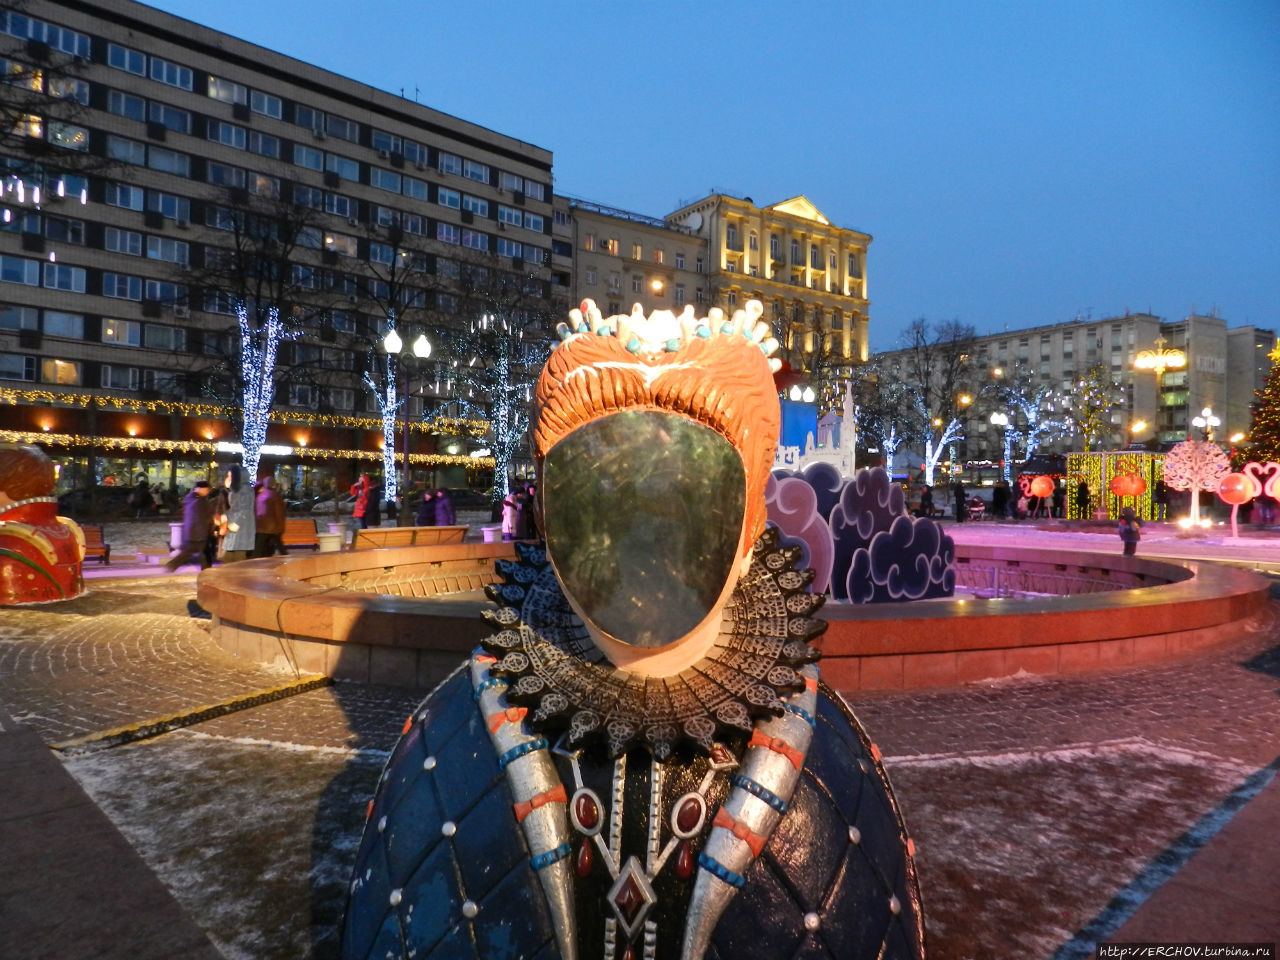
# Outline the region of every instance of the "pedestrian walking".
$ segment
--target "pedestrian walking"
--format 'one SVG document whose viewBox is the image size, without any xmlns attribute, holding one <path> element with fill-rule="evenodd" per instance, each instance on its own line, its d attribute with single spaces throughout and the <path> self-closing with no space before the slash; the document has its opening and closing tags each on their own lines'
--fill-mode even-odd
<svg viewBox="0 0 1280 960">
<path fill-rule="evenodd" d="M 207 554 L 207 545 L 212 535 L 215 505 L 211 497 L 211 486 L 207 480 L 199 480 L 185 497 L 183 505 L 180 551 L 165 564 L 167 571 L 172 572 L 186 563 L 198 562 L 202 570 L 207 568 L 212 564 Z"/>
<path fill-rule="evenodd" d="M 286 518 L 286 507 L 274 477 L 266 477 L 259 482 L 257 495 L 255 499 L 255 544 L 253 556 L 258 557 L 268 557 L 277 554 L 286 555 L 282 540 Z"/>
<path fill-rule="evenodd" d="M 502 502 L 502 533 L 504 541 L 510 541 L 516 538 L 519 512 L 518 496 L 514 491 L 506 495 Z"/>
<path fill-rule="evenodd" d="M 952 486 L 954 501 L 955 518 L 957 522 L 963 522 L 968 519 L 969 513 L 965 488 L 963 482 L 957 479 Z"/>
<path fill-rule="evenodd" d="M 135 519 L 139 519 L 152 505 L 149 486 L 145 474 L 139 474 L 135 485 L 128 501 L 130 507 L 135 510 Z"/>
<path fill-rule="evenodd" d="M 1121 517 L 1118 527 L 1118 532 L 1123 544 L 1123 555 L 1128 556 L 1135 555 L 1137 545 L 1141 537 L 1141 522 L 1137 518 L 1133 508 L 1126 506 L 1121 510 Z"/>
<path fill-rule="evenodd" d="M 434 492 L 434 523 L 438 526 L 449 526 L 454 525 L 456 521 L 455 510 L 450 496 L 445 489 L 439 489 Z"/>
<path fill-rule="evenodd" d="M 1166 521 L 1169 497 L 1169 489 L 1163 478 L 1157 480 L 1153 492 L 1152 500 L 1155 508 L 1155 519 L 1161 522 Z"/>
<path fill-rule="evenodd" d="M 1052 495 L 1052 516 L 1056 518 L 1065 518 L 1065 505 L 1066 493 L 1065 488 L 1061 481 L 1055 480 L 1054 489 Z"/>
<path fill-rule="evenodd" d="M 436 491 L 424 488 L 417 508 L 415 520 L 417 526 L 430 526 L 436 524 Z"/>
</svg>

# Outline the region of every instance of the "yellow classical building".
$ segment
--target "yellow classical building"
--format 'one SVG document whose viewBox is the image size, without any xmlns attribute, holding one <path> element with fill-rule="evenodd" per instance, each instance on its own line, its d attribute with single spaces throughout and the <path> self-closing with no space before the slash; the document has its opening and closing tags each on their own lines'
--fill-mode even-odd
<svg viewBox="0 0 1280 960">
<path fill-rule="evenodd" d="M 708 279 L 710 302 L 730 310 L 751 298 L 761 300 L 783 346 L 783 352 L 795 369 L 812 369 L 814 355 L 826 355 L 826 363 L 846 367 L 866 359 L 868 350 L 868 305 L 866 281 L 866 257 L 871 235 L 834 225 L 803 195 L 768 206 L 756 207 L 751 199 L 716 193 L 669 213 L 664 219 L 672 228 L 682 228 L 706 240 L 708 247 Z"/>
</svg>

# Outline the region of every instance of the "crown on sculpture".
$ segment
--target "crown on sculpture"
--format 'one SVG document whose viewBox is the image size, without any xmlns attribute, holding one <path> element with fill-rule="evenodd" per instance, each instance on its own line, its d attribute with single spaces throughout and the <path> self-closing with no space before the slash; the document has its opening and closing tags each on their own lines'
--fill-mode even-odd
<svg viewBox="0 0 1280 960">
<path fill-rule="evenodd" d="M 710 427 L 729 440 L 742 458 L 747 484 L 747 521 L 754 536 L 764 530 L 764 490 L 773 462 L 780 426 L 780 410 L 772 374 L 781 365 L 770 356 L 778 347 L 767 323 L 759 320 L 764 308 L 755 299 L 728 317 L 716 307 L 698 319 L 689 306 L 679 315 L 662 309 L 646 317 L 638 304 L 631 314 L 604 318 L 593 301 L 585 300 L 558 329 L 563 342 L 554 350 L 538 380 L 535 397 L 534 452 L 539 461 L 571 431 L 610 414 L 627 410 L 646 409 L 677 413 Z"/>
<path fill-rule="evenodd" d="M 740 336 L 757 345 L 767 358 L 770 372 L 778 372 L 782 362 L 771 357 L 779 345 L 767 323 L 759 319 L 764 309 L 760 301 L 754 299 L 728 316 L 718 307 L 713 307 L 705 318 L 697 318 L 690 304 L 678 315 L 668 310 L 656 310 L 646 317 L 640 304 L 636 302 L 630 315 L 621 314 L 605 318 L 593 300 L 587 299 L 569 313 L 571 324 L 562 323 L 557 326 L 557 333 L 562 341 L 576 334 L 585 333 L 615 337 L 633 354 L 649 354 L 678 351 L 682 345 L 696 339 L 709 339 L 716 336 Z"/>
</svg>

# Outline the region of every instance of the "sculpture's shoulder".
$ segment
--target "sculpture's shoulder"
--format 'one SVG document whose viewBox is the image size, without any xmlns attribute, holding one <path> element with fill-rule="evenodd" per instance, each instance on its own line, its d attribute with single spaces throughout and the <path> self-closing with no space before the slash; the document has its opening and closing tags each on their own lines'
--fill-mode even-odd
<svg viewBox="0 0 1280 960">
<path fill-rule="evenodd" d="M 467 671 L 461 669 L 428 696 L 414 713 L 412 721 L 389 759 L 366 825 L 353 876 L 341 951 L 344 958 L 475 958 L 558 957 L 552 925 L 535 872 L 529 868 L 529 852 L 513 813 L 511 796 L 475 700 Z"/>
<path fill-rule="evenodd" d="M 918 884 L 902 819 L 874 746 L 842 697 L 824 684 L 819 689 L 815 734 L 789 808 L 717 926 L 707 960 L 732 960 L 745 956 L 881 958 L 899 960 L 923 956 L 923 935 Z"/>
</svg>

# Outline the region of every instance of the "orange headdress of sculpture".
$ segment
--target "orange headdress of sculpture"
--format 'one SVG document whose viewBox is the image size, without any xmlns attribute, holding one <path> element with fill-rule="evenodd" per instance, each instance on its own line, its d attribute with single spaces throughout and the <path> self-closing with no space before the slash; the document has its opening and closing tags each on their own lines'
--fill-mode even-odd
<svg viewBox="0 0 1280 960">
<path fill-rule="evenodd" d="M 585 300 L 558 329 L 563 342 L 553 351 L 538 380 L 535 399 L 534 452 L 539 464 L 555 444 L 579 427 L 619 411 L 645 409 L 681 414 L 718 432 L 731 442 L 742 458 L 746 481 L 746 523 L 751 535 L 746 542 L 747 551 L 765 526 L 765 487 L 773 463 L 780 426 L 780 410 L 772 374 L 781 364 L 770 356 L 778 348 L 767 323 L 759 320 L 764 308 L 754 300 L 728 317 L 716 307 L 704 318 L 695 317 L 691 306 L 678 316 L 669 311 L 656 311 L 647 318 L 638 304 L 631 314 L 604 318 L 592 300 Z"/>
</svg>

